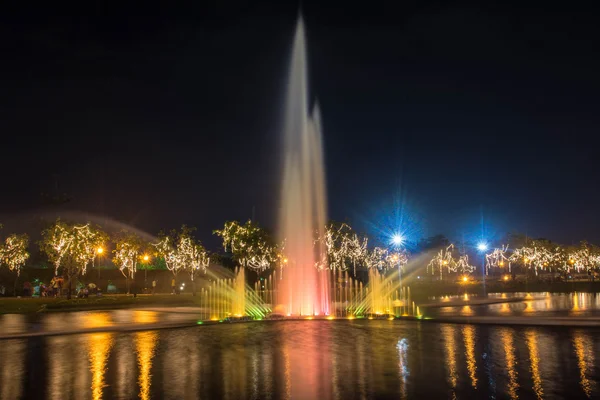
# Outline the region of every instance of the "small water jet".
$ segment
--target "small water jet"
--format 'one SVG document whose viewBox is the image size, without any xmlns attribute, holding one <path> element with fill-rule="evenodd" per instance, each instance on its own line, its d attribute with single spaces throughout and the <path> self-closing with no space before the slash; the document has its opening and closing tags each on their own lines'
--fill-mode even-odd
<svg viewBox="0 0 600 400">
<path fill-rule="evenodd" d="M 208 288 L 201 290 L 200 295 L 201 319 L 206 320 L 223 320 L 227 318 L 238 318 L 250 317 L 254 319 L 261 319 L 268 315 L 271 311 L 270 306 L 263 299 L 260 292 L 253 290 L 246 284 L 245 269 L 240 267 L 236 269 L 234 278 L 224 278 L 213 281 Z"/>
</svg>

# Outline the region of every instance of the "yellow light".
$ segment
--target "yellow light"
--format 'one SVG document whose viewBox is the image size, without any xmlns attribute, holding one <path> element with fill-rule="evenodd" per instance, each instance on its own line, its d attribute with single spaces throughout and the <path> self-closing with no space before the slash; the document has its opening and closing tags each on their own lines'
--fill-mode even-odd
<svg viewBox="0 0 600 400">
<path fill-rule="evenodd" d="M 504 266 L 504 262 L 501 261 L 499 264 L 500 266 Z"/>
<path fill-rule="evenodd" d="M 448 263 L 445 259 L 442 264 L 445 265 L 449 264 Z"/>
<path fill-rule="evenodd" d="M 506 281 L 510 278 L 509 277 L 508 275 L 505 275 L 503 279 Z"/>
<path fill-rule="evenodd" d="M 571 259 L 570 258 L 569 263 L 573 264 L 575 262 L 573 261 L 575 260 Z"/>
<path fill-rule="evenodd" d="M 287 264 L 288 263 L 288 259 L 286 258 L 284 258 L 283 261 L 284 264 Z"/>
<path fill-rule="evenodd" d="M 464 276 L 466 277 L 463 277 L 463 282 L 467 282 L 468 281 L 468 277 Z"/>
<path fill-rule="evenodd" d="M 311 316 L 309 317 L 307 317 L 306 320 L 313 320 L 313 317 Z"/>
<path fill-rule="evenodd" d="M 526 256 L 524 259 L 524 262 L 528 262 L 529 260 Z"/>
<path fill-rule="evenodd" d="M 143 258 L 144 261 L 148 261 L 149 260 L 149 256 L 148 255 L 144 255 Z"/>
<path fill-rule="evenodd" d="M 329 320 L 333 320 L 335 317 L 333 316 L 329 316 L 325 319 Z"/>
<path fill-rule="evenodd" d="M 352 320 L 356 318 L 353 316 L 348 316 L 347 319 Z"/>
<path fill-rule="evenodd" d="M 100 247 L 97 249 L 97 253 L 99 254 L 102 254 L 104 250 L 102 247 Z"/>
</svg>

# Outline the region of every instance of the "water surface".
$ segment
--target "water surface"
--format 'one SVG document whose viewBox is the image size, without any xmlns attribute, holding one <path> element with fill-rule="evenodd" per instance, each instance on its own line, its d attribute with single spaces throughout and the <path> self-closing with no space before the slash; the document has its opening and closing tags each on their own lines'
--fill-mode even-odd
<svg viewBox="0 0 600 400">
<path fill-rule="evenodd" d="M 585 398 L 598 396 L 600 331 L 591 329 L 507 327 L 376 320 L 259 322 L 128 333 L 98 333 L 4 340 L 0 342 L 0 399 L 29 398 L 85 399 L 113 398 L 170 399 L 196 398 L 217 399 L 362 399 L 407 398 Z"/>
</svg>

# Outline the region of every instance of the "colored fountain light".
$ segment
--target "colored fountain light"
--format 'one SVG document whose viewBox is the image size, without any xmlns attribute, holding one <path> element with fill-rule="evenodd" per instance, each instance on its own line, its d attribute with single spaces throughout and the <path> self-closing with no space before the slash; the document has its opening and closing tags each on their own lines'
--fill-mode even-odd
<svg viewBox="0 0 600 400">
<path fill-rule="evenodd" d="M 319 108 L 315 104 L 310 112 L 309 105 L 306 46 L 303 20 L 299 17 L 294 38 L 288 79 L 283 147 L 283 167 L 280 204 L 279 227 L 279 239 L 286 244 L 284 251 L 287 262 L 282 272 L 283 276 L 278 285 L 277 309 L 282 313 L 294 315 L 329 314 L 329 289 L 328 274 L 315 268 L 318 264 L 323 268 L 322 262 L 326 250 L 314 245 L 314 233 L 317 232 L 322 237 L 326 222 L 326 194 L 323 149 Z"/>
</svg>

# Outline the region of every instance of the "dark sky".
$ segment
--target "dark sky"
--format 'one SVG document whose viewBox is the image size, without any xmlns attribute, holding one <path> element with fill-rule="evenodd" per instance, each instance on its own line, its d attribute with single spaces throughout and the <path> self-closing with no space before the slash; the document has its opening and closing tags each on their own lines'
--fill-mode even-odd
<svg viewBox="0 0 600 400">
<path fill-rule="evenodd" d="M 565 1 L 555 10 L 550 3 L 484 6 L 479 2 L 344 2 L 332 3 L 304 1 L 303 6 L 307 28 L 311 94 L 320 100 L 324 126 L 330 218 L 349 221 L 361 231 L 381 238 L 398 223 L 413 237 L 443 233 L 452 237 L 480 234 L 482 216 L 486 238 L 494 239 L 511 230 L 569 243 L 583 239 L 600 242 L 599 159 L 595 137 L 600 129 L 600 73 L 598 12 Z M 274 228 L 277 204 L 280 155 L 278 150 L 288 60 L 298 5 L 293 2 L 200 1 L 191 8 L 175 8 L 175 2 L 127 8 L 122 5 L 59 9 L 54 1 L 45 9 L 21 1 L 0 11 L 0 113 L 2 190 L 0 194 L 0 214 L 35 211 L 42 206 L 40 192 L 53 192 L 55 179 L 71 199 L 67 208 L 105 215 L 154 233 L 186 223 L 197 226 L 201 238 L 210 241 L 210 232 L 229 219 L 248 219 L 254 211 L 260 224 Z"/>
</svg>

